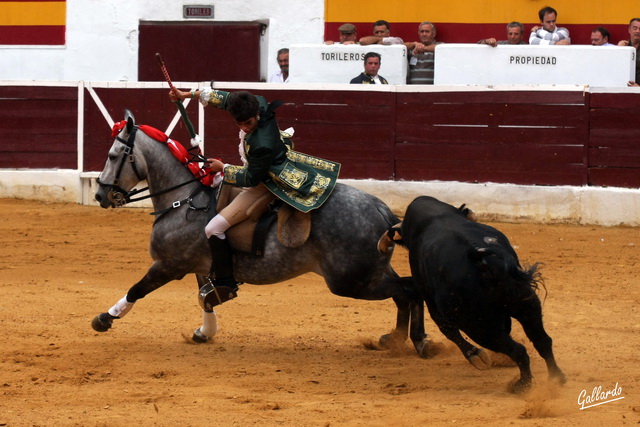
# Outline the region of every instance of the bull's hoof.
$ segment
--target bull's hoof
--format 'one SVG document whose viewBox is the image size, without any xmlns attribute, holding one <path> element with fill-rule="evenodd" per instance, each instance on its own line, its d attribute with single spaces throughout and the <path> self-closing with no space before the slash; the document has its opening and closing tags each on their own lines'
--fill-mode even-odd
<svg viewBox="0 0 640 427">
<path fill-rule="evenodd" d="M 193 337 L 192 335 L 192 340 L 194 343 L 201 344 L 209 342 L 212 338 L 207 336 L 202 333 L 200 328 L 199 328 L 194 331 Z"/>
<path fill-rule="evenodd" d="M 567 380 L 566 376 L 565 375 L 560 369 L 555 370 L 557 371 L 550 371 L 549 374 L 549 381 L 555 382 L 560 385 L 562 385 L 566 384 Z"/>
<path fill-rule="evenodd" d="M 470 363 L 476 368 L 480 370 L 485 370 L 489 369 L 492 365 L 492 360 L 488 352 L 483 349 L 477 349 L 474 353 L 469 355 L 467 358 Z"/>
<path fill-rule="evenodd" d="M 425 338 L 419 341 L 414 341 L 413 343 L 416 350 L 418 354 L 421 358 L 429 358 L 433 356 L 433 354 L 431 350 L 429 340 Z"/>
<path fill-rule="evenodd" d="M 406 343 L 407 336 L 402 334 L 392 332 L 388 334 L 382 335 L 379 340 L 379 346 L 385 349 L 397 349 L 404 346 L 405 341 Z"/>
<path fill-rule="evenodd" d="M 101 313 L 92 320 L 91 325 L 94 330 L 98 332 L 106 332 L 112 327 L 113 321 L 116 317 L 113 316 L 108 313 Z"/>
<path fill-rule="evenodd" d="M 508 386 L 508 391 L 513 394 L 522 394 L 530 390 L 532 386 L 532 380 L 531 378 L 527 379 L 520 378 L 520 379 L 516 381 Z"/>
</svg>

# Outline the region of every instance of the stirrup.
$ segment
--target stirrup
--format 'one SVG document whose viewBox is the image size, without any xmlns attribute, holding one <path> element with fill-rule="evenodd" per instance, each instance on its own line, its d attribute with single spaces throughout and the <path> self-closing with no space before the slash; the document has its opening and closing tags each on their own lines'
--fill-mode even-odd
<svg viewBox="0 0 640 427">
<path fill-rule="evenodd" d="M 205 311 L 211 311 L 214 307 L 234 298 L 237 297 L 238 286 L 215 285 L 211 278 L 207 277 L 206 283 L 200 288 L 198 297 L 201 308 Z"/>
</svg>

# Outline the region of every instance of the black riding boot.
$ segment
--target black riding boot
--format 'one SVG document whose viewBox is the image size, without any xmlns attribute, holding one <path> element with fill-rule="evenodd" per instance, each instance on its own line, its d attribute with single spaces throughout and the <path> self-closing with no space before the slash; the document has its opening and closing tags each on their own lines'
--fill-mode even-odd
<svg viewBox="0 0 640 427">
<path fill-rule="evenodd" d="M 208 239 L 212 258 L 212 263 L 209 278 L 209 283 L 205 284 L 200 290 L 200 300 L 202 308 L 206 311 L 211 311 L 211 308 L 236 297 L 239 283 L 235 279 L 233 275 L 233 262 L 231 249 L 227 240 L 213 236 Z"/>
</svg>

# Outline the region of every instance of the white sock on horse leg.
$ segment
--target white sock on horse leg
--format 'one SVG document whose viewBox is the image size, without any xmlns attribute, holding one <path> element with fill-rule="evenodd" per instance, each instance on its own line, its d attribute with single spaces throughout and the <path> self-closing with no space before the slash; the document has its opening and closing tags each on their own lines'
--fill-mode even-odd
<svg viewBox="0 0 640 427">
<path fill-rule="evenodd" d="M 108 311 L 109 314 L 115 317 L 121 318 L 125 316 L 131 309 L 133 307 L 134 303 L 127 302 L 126 296 L 121 299 L 112 307 Z"/>
<path fill-rule="evenodd" d="M 213 310 L 209 312 L 203 310 L 203 322 L 200 328 L 200 332 L 204 335 L 210 338 L 214 336 L 218 330 L 217 317 L 215 311 Z"/>
<path fill-rule="evenodd" d="M 220 239 L 225 239 L 226 237 L 225 232 L 230 226 L 227 220 L 222 216 L 218 214 L 213 218 L 208 223 L 205 228 L 205 233 L 208 238 L 215 236 Z"/>
</svg>

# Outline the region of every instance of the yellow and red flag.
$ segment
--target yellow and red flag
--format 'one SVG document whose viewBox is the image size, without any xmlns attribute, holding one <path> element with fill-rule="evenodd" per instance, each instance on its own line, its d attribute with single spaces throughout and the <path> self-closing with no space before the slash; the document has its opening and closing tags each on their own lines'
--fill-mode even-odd
<svg viewBox="0 0 640 427">
<path fill-rule="evenodd" d="M 0 0 L 0 45 L 65 45 L 66 18 L 66 0 Z"/>
</svg>

